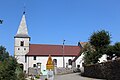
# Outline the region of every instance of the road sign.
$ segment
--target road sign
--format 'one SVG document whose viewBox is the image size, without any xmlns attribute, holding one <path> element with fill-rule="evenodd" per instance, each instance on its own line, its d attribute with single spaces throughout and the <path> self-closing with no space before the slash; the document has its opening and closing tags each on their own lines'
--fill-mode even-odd
<svg viewBox="0 0 120 80">
<path fill-rule="evenodd" d="M 46 69 L 49 70 L 53 70 L 54 68 L 54 67 L 51 55 L 49 55 L 48 60 L 46 65 Z"/>
<path fill-rule="evenodd" d="M 47 70 L 51 70 L 49 69 L 53 70 L 54 68 L 54 66 L 52 65 L 46 65 Z"/>
</svg>

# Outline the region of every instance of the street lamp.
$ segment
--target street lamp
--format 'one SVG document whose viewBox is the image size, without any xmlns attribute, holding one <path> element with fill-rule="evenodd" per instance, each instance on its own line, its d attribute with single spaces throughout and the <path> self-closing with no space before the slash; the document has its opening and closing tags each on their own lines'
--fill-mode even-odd
<svg viewBox="0 0 120 80">
<path fill-rule="evenodd" d="M 63 68 L 65 68 L 65 64 L 64 53 L 64 44 L 65 40 L 63 40 Z"/>
</svg>

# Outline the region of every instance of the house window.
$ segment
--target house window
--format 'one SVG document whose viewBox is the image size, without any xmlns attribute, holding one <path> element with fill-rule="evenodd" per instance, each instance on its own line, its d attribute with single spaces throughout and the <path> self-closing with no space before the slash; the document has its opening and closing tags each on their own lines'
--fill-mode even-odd
<svg viewBox="0 0 120 80">
<path fill-rule="evenodd" d="M 24 41 L 21 41 L 20 44 L 20 46 L 24 46 Z"/>
<path fill-rule="evenodd" d="M 36 60 L 36 56 L 34 56 L 34 60 Z"/>
<path fill-rule="evenodd" d="M 36 67 L 36 64 L 33 64 L 33 67 Z"/>
<path fill-rule="evenodd" d="M 69 66 L 70 65 L 72 65 L 72 60 L 70 58 L 68 61 Z"/>
<path fill-rule="evenodd" d="M 54 65 L 57 65 L 57 59 L 53 59 Z"/>
<path fill-rule="evenodd" d="M 23 49 L 26 50 L 26 48 Z"/>
</svg>

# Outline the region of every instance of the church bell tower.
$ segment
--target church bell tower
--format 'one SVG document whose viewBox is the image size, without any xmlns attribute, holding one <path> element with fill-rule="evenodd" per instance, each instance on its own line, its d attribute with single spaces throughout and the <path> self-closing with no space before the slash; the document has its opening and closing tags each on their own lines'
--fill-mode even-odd
<svg viewBox="0 0 120 80">
<path fill-rule="evenodd" d="M 23 70 L 26 70 L 25 66 L 26 64 L 26 56 L 25 56 L 29 51 L 30 38 L 28 34 L 27 26 L 26 22 L 25 13 L 24 11 L 22 18 L 17 32 L 15 36 L 14 37 L 15 42 L 14 43 L 14 55 L 17 60 L 18 63 L 23 65 Z"/>
</svg>

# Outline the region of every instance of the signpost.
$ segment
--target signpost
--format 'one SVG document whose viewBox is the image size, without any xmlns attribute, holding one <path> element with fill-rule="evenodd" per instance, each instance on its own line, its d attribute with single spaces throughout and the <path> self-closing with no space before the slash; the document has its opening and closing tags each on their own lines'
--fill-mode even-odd
<svg viewBox="0 0 120 80">
<path fill-rule="evenodd" d="M 48 70 L 47 76 L 48 80 L 54 80 L 54 76 L 53 71 L 54 67 L 52 59 L 50 55 L 49 54 L 48 60 L 46 66 L 47 71 Z"/>
<path fill-rule="evenodd" d="M 48 80 L 54 80 L 54 76 L 53 71 L 48 71 L 48 72 L 47 76 Z"/>
<path fill-rule="evenodd" d="M 46 65 L 46 69 L 49 70 L 53 70 L 54 68 L 53 62 L 51 56 L 52 55 L 49 55 L 48 60 Z"/>
</svg>

